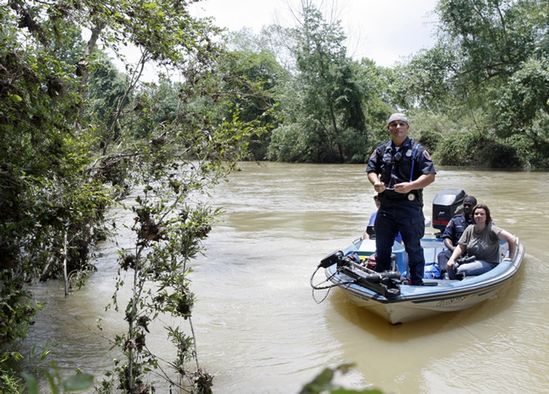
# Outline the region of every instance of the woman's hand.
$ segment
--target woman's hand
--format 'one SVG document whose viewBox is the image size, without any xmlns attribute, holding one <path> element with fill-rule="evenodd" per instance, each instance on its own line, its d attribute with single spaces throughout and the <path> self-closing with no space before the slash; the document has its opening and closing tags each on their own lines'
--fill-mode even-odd
<svg viewBox="0 0 549 394">
<path fill-rule="evenodd" d="M 460 256 L 466 252 L 466 248 L 465 245 L 459 244 L 455 247 L 455 248 L 452 254 L 447 263 L 448 268 L 453 268 L 456 264 L 456 259 L 460 258 Z"/>
</svg>

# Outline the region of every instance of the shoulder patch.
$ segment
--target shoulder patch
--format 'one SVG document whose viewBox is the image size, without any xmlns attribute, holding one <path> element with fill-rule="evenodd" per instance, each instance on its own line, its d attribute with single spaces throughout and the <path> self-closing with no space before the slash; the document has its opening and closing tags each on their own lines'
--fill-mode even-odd
<svg viewBox="0 0 549 394">
<path fill-rule="evenodd" d="M 430 155 L 428 151 L 426 150 L 424 150 L 423 153 L 424 158 L 428 160 L 432 160 Z"/>
</svg>

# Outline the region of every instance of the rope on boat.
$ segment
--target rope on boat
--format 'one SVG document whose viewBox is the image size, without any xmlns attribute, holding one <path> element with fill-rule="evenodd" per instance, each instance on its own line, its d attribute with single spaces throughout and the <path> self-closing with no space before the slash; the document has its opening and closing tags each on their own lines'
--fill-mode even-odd
<svg viewBox="0 0 549 394">
<path fill-rule="evenodd" d="M 327 285 L 321 286 L 321 284 L 329 282 L 331 278 L 335 276 L 338 272 L 337 270 L 323 281 L 318 284 L 314 284 L 313 281 L 314 277 L 318 271 L 322 267 L 319 265 L 313 273 L 310 279 L 310 284 L 312 288 L 312 297 L 314 301 L 318 304 L 322 303 L 328 296 L 330 292 L 330 290 L 334 287 L 356 283 L 356 280 Z M 319 301 L 315 296 L 315 290 L 328 290 L 323 297 Z"/>
</svg>

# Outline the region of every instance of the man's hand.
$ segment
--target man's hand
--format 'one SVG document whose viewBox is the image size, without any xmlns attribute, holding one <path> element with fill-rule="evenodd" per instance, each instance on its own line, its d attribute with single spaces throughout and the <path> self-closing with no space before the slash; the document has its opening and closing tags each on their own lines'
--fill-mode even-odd
<svg viewBox="0 0 549 394">
<path fill-rule="evenodd" d="M 381 192 L 385 191 L 385 186 L 383 182 L 379 181 L 373 184 L 374 188 L 377 193 L 383 193 Z"/>
<path fill-rule="evenodd" d="M 401 183 L 395 184 L 394 189 L 396 192 L 405 194 L 411 192 L 413 189 L 411 182 L 405 182 Z"/>
</svg>

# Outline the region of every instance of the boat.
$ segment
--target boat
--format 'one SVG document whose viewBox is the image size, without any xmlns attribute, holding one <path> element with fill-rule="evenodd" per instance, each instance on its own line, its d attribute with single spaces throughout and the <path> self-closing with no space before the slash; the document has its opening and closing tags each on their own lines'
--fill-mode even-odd
<svg viewBox="0 0 549 394">
<path fill-rule="evenodd" d="M 403 245 L 395 242 L 392 250 L 393 270 L 379 273 L 370 268 L 368 262 L 375 254 L 375 241 L 359 238 L 345 248 L 331 253 L 321 260 L 311 278 L 311 285 L 314 290 L 323 290 L 337 287 L 352 298 L 357 304 L 382 317 L 392 324 L 404 323 L 446 312 L 454 312 L 470 308 L 494 297 L 515 277 L 521 266 L 525 251 L 523 244 L 516 237 L 516 254 L 511 260 L 508 256 L 506 243 L 500 242 L 500 263 L 493 269 L 481 275 L 466 277 L 460 280 L 425 278 L 423 287 L 408 285 L 405 277 L 407 258 Z M 438 193 L 433 200 L 433 213 L 432 226 L 438 233 L 427 234 L 421 241 L 424 251 L 427 273 L 429 267 L 436 266 L 438 253 L 444 249 L 442 231 L 452 216 L 456 214 L 466 194 L 463 190 L 447 189 Z M 313 284 L 316 273 L 323 268 L 327 279 L 320 284 Z"/>
</svg>

